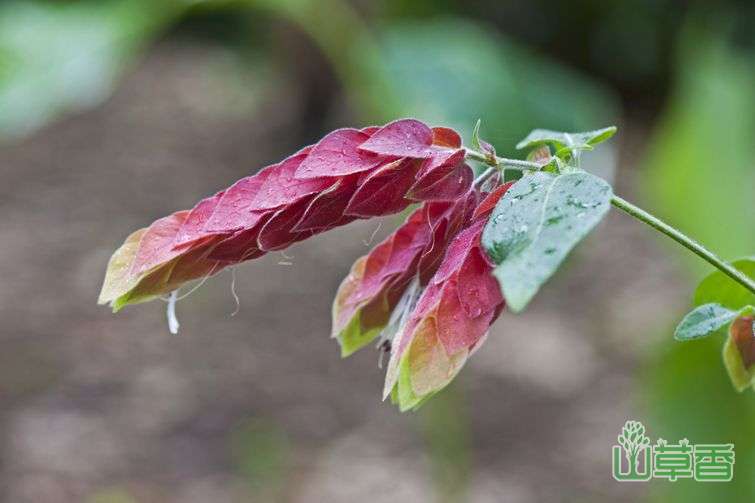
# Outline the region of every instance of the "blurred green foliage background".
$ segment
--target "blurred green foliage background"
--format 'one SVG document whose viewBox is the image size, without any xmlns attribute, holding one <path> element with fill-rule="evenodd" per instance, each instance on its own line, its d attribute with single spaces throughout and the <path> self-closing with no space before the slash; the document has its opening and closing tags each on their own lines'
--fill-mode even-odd
<svg viewBox="0 0 755 503">
<path fill-rule="evenodd" d="M 665 0 L 568 1 L 422 0 L 111 0 L 45 1 L 14 0 L 0 4 L 0 149 L 34 142 L 35 136 L 52 124 L 85 114 L 104 103 L 158 43 L 186 41 L 222 47 L 225 56 L 218 68 L 199 68 L 228 90 L 214 102 L 214 113 L 268 120 L 258 112 L 279 86 L 293 88 L 303 104 L 282 145 L 301 145 L 346 122 L 379 123 L 407 115 L 457 128 L 468 138 L 476 119 L 482 118 L 484 137 L 501 151 L 513 155 L 513 145 L 534 127 L 576 131 L 616 124 L 621 128 L 617 145 L 595 161 L 596 171 L 611 178 L 613 162 L 618 158 L 617 189 L 731 259 L 755 251 L 755 5 L 752 1 L 692 2 Z M 634 370 L 634 410 L 656 437 L 687 438 L 694 442 L 736 442 L 736 478 L 732 484 L 652 483 L 649 490 L 633 488 L 633 497 L 649 501 L 753 501 L 755 497 L 755 395 L 734 393 L 720 364 L 720 340 L 673 344 L 670 329 L 683 312 L 672 306 L 650 324 L 658 334 L 639 332 L 635 336 L 652 341 Z M 475 464 L 468 411 L 476 405 L 464 396 L 463 386 L 455 386 L 421 411 L 414 423 L 426 448 L 439 501 L 466 501 Z M 265 500 L 286 500 L 286 478 L 296 471 L 290 439 L 277 425 L 253 420 L 235 428 L 230 441 L 234 467 Z M 660 246 L 679 270 L 682 284 L 691 285 L 709 270 L 706 265 L 659 237 Z M 92 494 L 91 502 L 142 501 L 117 487 Z M 604 496 L 585 493 L 564 479 L 564 501 L 600 501 Z M 610 493 L 622 494 L 624 486 L 608 483 Z M 609 465 L 595 478 L 609 477 Z M 605 464 L 609 462 L 610 445 L 605 446 Z M 538 337 L 536 325 L 526 336 Z"/>
</svg>

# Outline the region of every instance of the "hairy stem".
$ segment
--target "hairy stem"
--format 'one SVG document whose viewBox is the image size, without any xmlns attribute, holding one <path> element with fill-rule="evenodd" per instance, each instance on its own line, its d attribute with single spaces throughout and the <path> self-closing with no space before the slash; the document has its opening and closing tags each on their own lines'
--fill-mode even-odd
<svg viewBox="0 0 755 503">
<path fill-rule="evenodd" d="M 699 243 L 653 215 L 618 196 L 614 195 L 611 200 L 612 205 L 632 216 L 671 238 L 709 263 L 750 291 L 755 293 L 755 281 L 723 260 Z M 494 161 L 485 154 L 466 148 L 466 156 L 485 163 L 494 168 L 508 168 L 522 170 L 538 170 L 543 166 L 537 163 L 513 159 L 509 159 L 496 156 Z"/>
<path fill-rule="evenodd" d="M 527 170 L 538 170 L 543 166 L 537 163 L 523 160 L 505 158 L 496 156 L 495 158 L 496 164 L 491 163 L 489 158 L 485 154 L 466 148 L 466 157 L 485 163 L 493 167 L 510 169 L 522 171 Z"/>
<path fill-rule="evenodd" d="M 643 222 L 669 237 L 699 256 L 750 291 L 755 293 L 755 281 L 723 260 L 699 243 L 653 215 L 638 207 L 618 196 L 614 195 L 611 201 L 613 205 L 635 218 Z"/>
<path fill-rule="evenodd" d="M 487 169 L 478 176 L 477 176 L 473 182 L 473 185 L 476 186 L 484 180 L 494 172 L 496 171 L 496 168 L 492 167 L 488 167 Z"/>
</svg>

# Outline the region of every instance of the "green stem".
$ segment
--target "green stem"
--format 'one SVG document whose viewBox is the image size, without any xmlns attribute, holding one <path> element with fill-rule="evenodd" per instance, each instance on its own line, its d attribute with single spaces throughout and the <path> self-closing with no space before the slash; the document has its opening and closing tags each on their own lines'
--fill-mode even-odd
<svg viewBox="0 0 755 503">
<path fill-rule="evenodd" d="M 505 158 L 496 156 L 495 158 L 496 164 L 491 163 L 489 157 L 484 154 L 467 148 L 466 153 L 467 157 L 487 164 L 493 167 L 512 169 L 521 171 L 530 170 L 537 170 L 541 169 L 542 165 L 534 162 L 526 161 L 522 160 Z"/>
<path fill-rule="evenodd" d="M 488 167 L 485 171 L 475 178 L 475 179 L 472 184 L 473 186 L 477 186 L 478 182 L 479 184 L 497 169 L 493 167 Z"/>
<path fill-rule="evenodd" d="M 718 269 L 751 292 L 755 293 L 755 281 L 720 258 L 702 245 L 673 227 L 651 214 L 618 196 L 614 195 L 611 200 L 612 205 L 668 236 Z M 524 170 L 537 170 L 541 168 L 540 164 L 527 161 L 495 157 L 495 163 L 487 156 L 481 153 L 467 148 L 466 153 L 467 157 L 480 161 L 497 168 L 503 167 Z"/>
<path fill-rule="evenodd" d="M 614 195 L 611 200 L 612 205 L 620 209 L 635 218 L 643 222 L 671 238 L 703 259 L 743 286 L 751 292 L 755 293 L 755 281 L 723 260 L 699 243 L 653 215 L 638 207 L 618 196 Z"/>
</svg>

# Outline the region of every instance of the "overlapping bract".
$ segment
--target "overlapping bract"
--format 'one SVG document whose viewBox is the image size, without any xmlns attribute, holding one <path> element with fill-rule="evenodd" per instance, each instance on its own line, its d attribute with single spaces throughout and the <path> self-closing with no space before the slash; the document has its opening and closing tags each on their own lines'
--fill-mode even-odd
<svg viewBox="0 0 755 503">
<path fill-rule="evenodd" d="M 447 128 L 430 128 L 417 120 L 404 119 L 383 126 L 363 129 L 340 129 L 327 135 L 315 145 L 306 148 L 279 163 L 266 168 L 201 201 L 191 210 L 177 212 L 131 234 L 111 258 L 99 300 L 101 304 L 110 303 L 115 311 L 126 305 L 150 300 L 176 289 L 188 281 L 212 275 L 225 267 L 258 257 L 270 251 L 283 249 L 295 242 L 354 220 L 400 212 L 415 201 L 429 201 L 441 205 L 456 201 L 469 192 L 473 172 L 464 162 L 464 154 L 458 134 Z"/>
<path fill-rule="evenodd" d="M 416 279 L 419 286 L 425 286 L 437 269 L 449 242 L 470 219 L 478 200 L 478 193 L 472 190 L 455 201 L 426 203 L 410 215 L 405 223 L 369 253 L 355 262 L 350 273 L 342 283 L 334 300 L 332 336 L 339 340 L 343 356 L 347 356 L 371 341 L 383 331 L 389 323 L 390 318 L 409 285 Z"/>
<path fill-rule="evenodd" d="M 491 273 L 492 265 L 481 248 L 480 237 L 488 215 L 511 184 L 505 184 L 484 195 L 473 189 L 464 197 L 453 203 L 427 203 L 412 214 L 402 226 L 366 256 L 358 259 L 341 286 L 334 302 L 333 321 L 333 336 L 338 338 L 344 355 L 350 354 L 380 335 L 390 342 L 391 357 L 386 377 L 385 392 L 404 410 L 415 408 L 426 398 L 443 388 L 452 380 L 473 350 L 479 347 L 489 327 L 501 312 L 504 304 L 497 281 Z"/>
<path fill-rule="evenodd" d="M 755 315 L 750 307 L 749 313 L 738 316 L 729 327 L 729 333 L 723 349 L 724 362 L 733 384 L 738 391 L 742 391 L 751 386 L 755 391 Z"/>
<path fill-rule="evenodd" d="M 404 119 L 379 127 L 337 130 L 279 163 L 266 168 L 197 203 L 191 210 L 179 211 L 131 234 L 110 259 L 99 303 L 110 303 L 114 310 L 171 292 L 191 280 L 207 277 L 228 266 L 254 258 L 354 220 L 400 212 L 414 202 L 422 203 L 397 230 L 365 256 L 357 260 L 336 294 L 333 311 L 333 337 L 337 338 L 345 357 L 380 336 L 383 349 L 391 353 L 384 391 L 404 410 L 411 409 L 448 384 L 472 352 L 481 344 L 490 326 L 503 309 L 504 302 L 490 264 L 480 245 L 480 236 L 488 216 L 510 184 L 483 193 L 476 185 L 458 134 L 447 128 L 430 128 L 416 120 Z"/>
<path fill-rule="evenodd" d="M 480 237 L 490 211 L 510 185 L 503 185 L 488 195 L 480 204 L 474 214 L 472 223 L 451 241 L 440 266 L 432 278 L 394 340 L 384 388 L 384 397 L 390 396 L 402 411 L 415 408 L 449 383 L 463 366 L 469 355 L 482 344 L 490 326 L 501 313 L 505 304 L 497 281 L 492 274 L 493 265 L 481 247 Z"/>
</svg>

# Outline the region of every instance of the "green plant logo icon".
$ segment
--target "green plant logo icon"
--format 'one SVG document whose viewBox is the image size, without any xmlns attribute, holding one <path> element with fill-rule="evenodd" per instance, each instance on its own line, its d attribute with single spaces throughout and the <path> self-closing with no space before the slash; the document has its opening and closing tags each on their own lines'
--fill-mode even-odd
<svg viewBox="0 0 755 503">
<path fill-rule="evenodd" d="M 639 421 L 630 420 L 625 422 L 621 432 L 618 437 L 618 445 L 613 445 L 613 477 L 618 481 L 647 481 L 652 477 L 651 462 L 652 451 L 650 439 L 645 434 L 645 426 Z M 626 470 L 622 471 L 622 449 L 627 463 Z"/>
<path fill-rule="evenodd" d="M 628 420 L 624 425 L 617 439 L 619 445 L 614 445 L 612 451 L 612 475 L 616 481 L 647 481 L 653 478 L 664 479 L 672 483 L 680 479 L 693 479 L 699 482 L 730 482 L 734 475 L 735 452 L 733 443 L 715 444 L 692 444 L 685 438 L 675 443 L 659 438 L 654 445 L 648 437 L 644 426 L 640 421 Z"/>
</svg>

